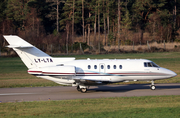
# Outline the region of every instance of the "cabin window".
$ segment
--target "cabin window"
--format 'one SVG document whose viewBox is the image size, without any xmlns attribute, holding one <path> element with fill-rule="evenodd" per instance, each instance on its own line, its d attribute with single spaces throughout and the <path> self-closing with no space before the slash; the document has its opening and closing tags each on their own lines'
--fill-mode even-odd
<svg viewBox="0 0 180 118">
<path fill-rule="evenodd" d="M 107 69 L 110 69 L 110 65 L 107 65 Z"/>
<path fill-rule="evenodd" d="M 122 65 L 119 65 L 119 69 L 122 69 Z"/>
<path fill-rule="evenodd" d="M 116 69 L 116 65 L 114 65 L 113 68 Z"/>
<path fill-rule="evenodd" d="M 88 65 L 88 69 L 91 69 L 91 67 L 92 66 Z"/>
<path fill-rule="evenodd" d="M 97 69 L 97 65 L 94 65 L 94 69 Z"/>
<path fill-rule="evenodd" d="M 101 69 L 104 69 L 104 65 L 101 65 Z"/>
</svg>

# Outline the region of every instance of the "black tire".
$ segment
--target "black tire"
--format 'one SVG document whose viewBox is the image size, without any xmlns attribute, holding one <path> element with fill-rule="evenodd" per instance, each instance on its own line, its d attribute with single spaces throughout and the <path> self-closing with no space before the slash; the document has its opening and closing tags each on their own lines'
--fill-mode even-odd
<svg viewBox="0 0 180 118">
<path fill-rule="evenodd" d="M 151 85 L 151 90 L 155 90 L 156 89 L 155 85 Z"/>
<path fill-rule="evenodd" d="M 87 88 L 82 88 L 80 89 L 82 93 L 86 93 L 87 92 Z"/>
</svg>

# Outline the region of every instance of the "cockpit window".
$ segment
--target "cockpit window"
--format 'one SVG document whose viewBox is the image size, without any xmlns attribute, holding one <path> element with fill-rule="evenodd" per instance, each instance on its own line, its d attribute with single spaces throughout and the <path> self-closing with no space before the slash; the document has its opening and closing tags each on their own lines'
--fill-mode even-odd
<svg viewBox="0 0 180 118">
<path fill-rule="evenodd" d="M 153 66 L 150 62 L 146 63 L 148 64 L 148 67 L 153 67 Z"/>
<path fill-rule="evenodd" d="M 153 62 L 144 62 L 144 67 L 160 67 L 158 65 Z"/>
<path fill-rule="evenodd" d="M 146 61 L 144 64 L 144 67 L 148 67 Z"/>
<path fill-rule="evenodd" d="M 158 65 L 153 62 L 151 62 L 154 68 L 155 67 L 160 67 Z"/>
</svg>

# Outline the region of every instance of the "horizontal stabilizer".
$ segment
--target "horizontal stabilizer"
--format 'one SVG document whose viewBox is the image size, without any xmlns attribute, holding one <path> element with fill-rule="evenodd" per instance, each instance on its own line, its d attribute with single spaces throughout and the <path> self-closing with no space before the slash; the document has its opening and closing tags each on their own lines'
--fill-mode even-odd
<svg viewBox="0 0 180 118">
<path fill-rule="evenodd" d="M 10 48 L 25 47 L 33 47 L 33 45 L 32 45 L 21 38 L 17 36 L 13 35 L 4 35 L 4 37 L 10 45 Z M 9 47 L 9 46 L 8 45 L 8 47 Z"/>
<path fill-rule="evenodd" d="M 12 48 L 32 48 L 34 46 L 21 46 L 13 45 L 9 45 L 5 47 Z"/>
</svg>

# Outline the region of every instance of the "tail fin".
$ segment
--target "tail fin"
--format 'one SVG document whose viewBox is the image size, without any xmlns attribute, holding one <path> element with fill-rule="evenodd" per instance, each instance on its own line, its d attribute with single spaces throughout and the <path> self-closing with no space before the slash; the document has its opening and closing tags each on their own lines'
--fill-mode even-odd
<svg viewBox="0 0 180 118">
<path fill-rule="evenodd" d="M 14 52 L 15 50 L 18 55 L 19 55 L 21 59 L 24 63 L 29 69 L 38 67 L 42 67 L 47 66 L 51 63 L 52 64 L 53 62 L 52 57 L 47 54 L 43 52 L 34 46 L 27 42 L 21 38 L 17 36 L 14 36 L 10 35 L 8 36 L 4 36 L 4 37 L 10 45 L 9 45 L 6 47 L 13 48 Z"/>
</svg>

